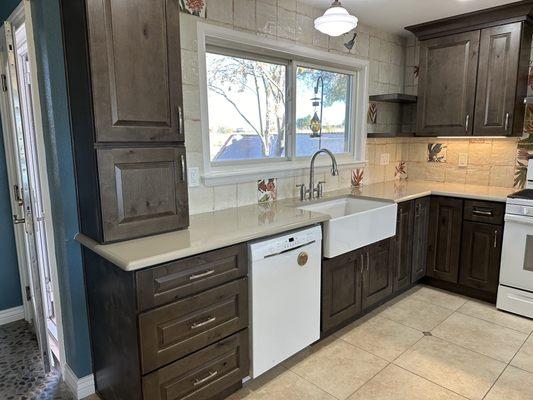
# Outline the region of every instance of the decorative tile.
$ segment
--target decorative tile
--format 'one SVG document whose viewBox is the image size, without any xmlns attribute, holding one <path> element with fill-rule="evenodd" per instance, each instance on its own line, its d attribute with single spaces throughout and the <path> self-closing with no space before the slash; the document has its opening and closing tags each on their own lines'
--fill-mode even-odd
<svg viewBox="0 0 533 400">
<path fill-rule="evenodd" d="M 377 116 L 378 110 L 377 103 L 373 102 L 369 102 L 369 107 L 367 115 L 367 119 L 369 124 L 376 124 L 377 122 Z"/>
<path fill-rule="evenodd" d="M 395 172 L 394 176 L 397 177 L 402 180 L 406 180 L 408 177 L 407 170 L 407 166 L 405 161 L 400 161 L 395 167 Z"/>
<path fill-rule="evenodd" d="M 188 14 L 200 17 L 206 17 L 206 7 L 205 0 L 180 0 L 180 10 L 185 13 Z"/>
<path fill-rule="evenodd" d="M 441 143 L 429 143 L 427 149 L 427 161 L 431 163 L 445 163 L 446 161 L 446 152 L 447 146 Z"/>
<path fill-rule="evenodd" d="M 259 203 L 271 202 L 277 199 L 277 178 L 270 178 L 268 179 L 257 180 L 257 197 Z"/>
<path fill-rule="evenodd" d="M 354 187 L 360 187 L 362 184 L 364 177 L 364 169 L 358 169 L 360 168 L 353 170 L 351 173 L 351 186 Z"/>
</svg>

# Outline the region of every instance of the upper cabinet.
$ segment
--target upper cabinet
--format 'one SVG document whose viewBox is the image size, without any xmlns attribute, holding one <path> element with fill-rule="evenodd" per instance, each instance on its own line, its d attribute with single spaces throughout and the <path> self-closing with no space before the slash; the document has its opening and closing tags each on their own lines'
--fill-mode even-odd
<svg viewBox="0 0 533 400">
<path fill-rule="evenodd" d="M 103 0 L 87 0 L 88 30 L 95 130 L 97 142 L 184 142 L 180 55 L 179 26 L 179 1 L 169 0 L 131 0 L 125 1 Z"/>
<path fill-rule="evenodd" d="M 417 134 L 460 135 L 467 135 L 472 134 L 472 120 L 474 113 L 477 69 L 478 65 L 479 31 L 475 31 L 433 39 L 421 42 L 417 118 Z"/>
<path fill-rule="evenodd" d="M 420 38 L 420 59 L 417 124 L 416 134 L 423 136 L 510 136 L 523 134 L 524 110 L 523 99 L 526 95 L 532 32 L 530 24 L 532 13 L 533 1 L 520 2 L 413 26 L 406 28 Z"/>
</svg>

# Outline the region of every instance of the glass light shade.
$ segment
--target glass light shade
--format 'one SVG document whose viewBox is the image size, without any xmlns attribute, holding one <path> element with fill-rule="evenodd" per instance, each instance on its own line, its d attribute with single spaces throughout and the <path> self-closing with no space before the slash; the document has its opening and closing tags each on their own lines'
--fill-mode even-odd
<svg viewBox="0 0 533 400">
<path fill-rule="evenodd" d="M 320 136 L 321 122 L 318 116 L 318 115 L 316 111 L 310 122 L 310 128 L 312 132 L 310 136 L 311 138 L 318 137 Z"/>
<path fill-rule="evenodd" d="M 323 16 L 317 18 L 314 23 L 316 29 L 325 34 L 335 37 L 344 34 L 357 27 L 358 22 L 358 18 L 349 14 L 347 10 L 340 6 L 332 6 L 331 8 L 327 9 Z"/>
</svg>

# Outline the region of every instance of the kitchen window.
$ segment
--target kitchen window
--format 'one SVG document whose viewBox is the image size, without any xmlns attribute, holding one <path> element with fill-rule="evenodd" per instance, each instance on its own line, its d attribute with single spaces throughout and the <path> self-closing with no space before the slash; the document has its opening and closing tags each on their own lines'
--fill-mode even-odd
<svg viewBox="0 0 533 400">
<path fill-rule="evenodd" d="M 361 60 L 273 40 L 206 24 L 199 24 L 199 61 L 204 157 L 204 180 L 210 185 L 250 181 L 260 177 L 304 174 L 309 162 L 309 157 L 323 147 L 336 154 L 340 165 L 361 163 L 364 158 L 364 129 L 366 122 L 366 85 L 368 62 Z"/>
</svg>

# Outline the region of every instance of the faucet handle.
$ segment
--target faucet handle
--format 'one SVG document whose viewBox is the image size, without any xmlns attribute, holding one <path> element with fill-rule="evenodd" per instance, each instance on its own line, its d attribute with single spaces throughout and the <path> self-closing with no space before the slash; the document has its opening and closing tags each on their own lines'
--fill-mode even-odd
<svg viewBox="0 0 533 400">
<path fill-rule="evenodd" d="M 300 196 L 300 201 L 303 201 L 305 199 L 307 191 L 305 184 L 299 184 L 295 186 L 298 188 L 299 188 Z"/>
<path fill-rule="evenodd" d="M 319 181 L 317 185 L 317 194 L 319 198 L 323 197 L 323 193 L 325 184 L 327 182 L 323 181 Z"/>
</svg>

